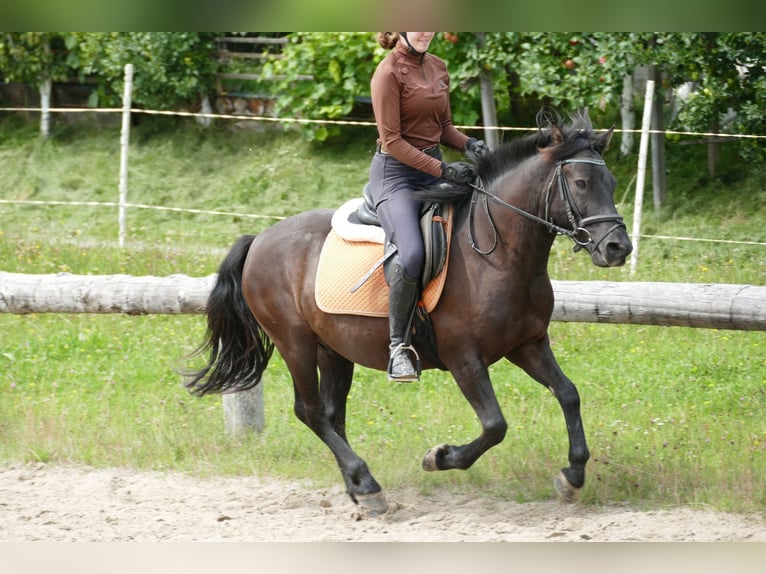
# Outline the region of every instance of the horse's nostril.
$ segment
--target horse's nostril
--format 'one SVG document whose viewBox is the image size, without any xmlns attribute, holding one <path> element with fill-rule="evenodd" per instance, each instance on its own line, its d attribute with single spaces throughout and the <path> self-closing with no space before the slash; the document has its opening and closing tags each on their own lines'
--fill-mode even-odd
<svg viewBox="0 0 766 574">
<path fill-rule="evenodd" d="M 607 252 L 610 257 L 619 258 L 625 257 L 630 254 L 632 250 L 632 246 L 630 244 L 626 244 L 619 242 L 609 242 L 607 245 Z"/>
</svg>

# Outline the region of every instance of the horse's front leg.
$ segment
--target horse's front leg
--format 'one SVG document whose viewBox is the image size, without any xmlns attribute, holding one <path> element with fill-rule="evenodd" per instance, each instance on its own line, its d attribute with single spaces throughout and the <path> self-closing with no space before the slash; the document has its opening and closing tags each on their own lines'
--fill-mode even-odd
<svg viewBox="0 0 766 574">
<path fill-rule="evenodd" d="M 569 451 L 568 458 L 570 466 L 561 470 L 554 480 L 554 484 L 559 497 L 566 502 L 573 502 L 579 499 L 580 492 L 585 482 L 585 467 L 590 455 L 587 445 L 580 412 L 580 397 L 575 385 L 561 370 L 551 350 L 549 338 L 546 333 L 545 338 L 525 344 L 507 355 L 508 360 L 522 368 L 535 380 L 547 387 L 559 402 L 564 414 L 569 440 Z"/>
<path fill-rule="evenodd" d="M 467 469 L 486 451 L 502 441 L 507 431 L 507 425 L 495 395 L 486 366 L 478 358 L 473 361 L 464 361 L 462 365 L 452 373 L 459 387 L 478 417 L 482 427 L 482 434 L 470 443 L 460 446 L 442 444 L 428 450 L 423 461 L 423 468 L 428 471 L 455 469 Z"/>
</svg>

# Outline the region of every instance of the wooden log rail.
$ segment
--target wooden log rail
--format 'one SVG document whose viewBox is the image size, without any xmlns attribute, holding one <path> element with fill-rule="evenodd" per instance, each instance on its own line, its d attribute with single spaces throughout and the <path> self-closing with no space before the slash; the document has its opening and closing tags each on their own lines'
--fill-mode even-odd
<svg viewBox="0 0 766 574">
<path fill-rule="evenodd" d="M 204 314 L 208 295 L 215 281 L 215 275 L 201 278 L 194 278 L 184 275 L 172 275 L 164 277 L 117 275 L 76 275 L 67 273 L 34 275 L 0 272 L 0 312 L 20 314 L 39 313 L 121 313 L 131 315 L 156 314 Z"/>
<path fill-rule="evenodd" d="M 766 330 L 766 286 L 718 284 L 647 282 L 554 281 L 555 301 L 553 320 L 559 321 L 654 325 L 741 330 Z"/>
<path fill-rule="evenodd" d="M 766 330 L 766 286 L 714 284 L 644 282 L 553 281 L 555 297 L 553 321 L 673 326 L 741 330 Z M 0 272 L 0 312 L 20 314 L 37 313 L 120 313 L 132 315 L 151 314 L 204 314 L 207 298 L 216 276 L 196 278 L 178 274 L 164 277 L 116 275 L 75 275 L 66 273 L 35 275 Z"/>
<path fill-rule="evenodd" d="M 766 331 L 766 287 L 758 286 L 717 284 L 627 283 L 592 281 L 554 281 L 555 305 L 552 319 L 556 321 L 618 323 Z M 199 278 L 177 275 L 164 277 L 116 275 L 87 276 L 67 274 L 31 275 L 0 272 L 0 312 L 20 314 L 51 313 L 196 314 L 204 313 L 208 295 L 215 282 L 215 275 Z M 234 436 L 264 429 L 265 423 L 262 384 L 251 390 L 222 396 L 224 426 L 227 433 Z"/>
</svg>

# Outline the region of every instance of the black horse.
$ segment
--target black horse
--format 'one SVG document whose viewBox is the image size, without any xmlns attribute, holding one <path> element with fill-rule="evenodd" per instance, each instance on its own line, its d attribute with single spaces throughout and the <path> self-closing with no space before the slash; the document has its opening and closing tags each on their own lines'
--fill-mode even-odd
<svg viewBox="0 0 766 574">
<path fill-rule="evenodd" d="M 554 359 L 547 332 L 553 309 L 553 292 L 546 266 L 556 234 L 571 236 L 576 246 L 588 251 L 595 266 L 622 266 L 633 248 L 613 199 L 616 182 L 602 158 L 613 132 L 595 133 L 586 112 L 564 125 L 556 115 L 534 133 L 502 146 L 482 159 L 474 158 L 480 175 L 479 185 L 438 189 L 438 198 L 454 202 L 454 231 L 444 292 L 430 316 L 442 366 L 449 370 L 479 419 L 482 433 L 467 445 L 436 445 L 424 455 L 424 470 L 468 469 L 485 451 L 502 441 L 508 428 L 490 381 L 488 366 L 502 359 L 510 360 L 551 391 L 562 407 L 569 438 L 568 466 L 558 473 L 553 484 L 564 501 L 575 501 L 585 481 L 585 468 L 589 455 L 581 418 L 579 393 Z M 333 451 L 351 499 L 375 513 L 387 511 L 384 493 L 365 463 L 350 446 L 346 434 L 346 404 L 355 363 L 385 372 L 388 358 L 388 326 L 386 318 L 326 314 L 317 307 L 314 292 L 317 263 L 334 212 L 317 210 L 288 217 L 257 236 L 241 236 L 222 263 L 207 305 L 208 333 L 198 352 L 210 354 L 206 367 L 192 373 L 186 385 L 197 394 L 244 390 L 257 385 L 275 347 L 283 358 L 294 382 L 295 414 Z M 425 358 L 423 369 L 437 367 Z"/>
</svg>

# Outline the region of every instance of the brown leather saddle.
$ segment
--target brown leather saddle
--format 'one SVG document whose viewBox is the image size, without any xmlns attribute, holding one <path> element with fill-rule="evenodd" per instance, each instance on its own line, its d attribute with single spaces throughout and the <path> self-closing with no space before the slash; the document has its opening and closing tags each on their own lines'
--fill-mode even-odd
<svg viewBox="0 0 766 574">
<path fill-rule="evenodd" d="M 421 287 L 427 286 L 429 282 L 441 272 L 444 267 L 446 261 L 449 238 L 444 224 L 446 220 L 445 204 L 437 202 L 424 204 L 421 210 L 420 221 L 421 231 L 425 248 L 425 258 L 422 276 Z M 348 221 L 353 224 L 380 226 L 369 183 L 364 186 L 362 195 L 363 199 L 358 208 L 349 214 Z M 394 253 L 395 249 L 393 245 L 386 243 L 381 265 Z"/>
</svg>

